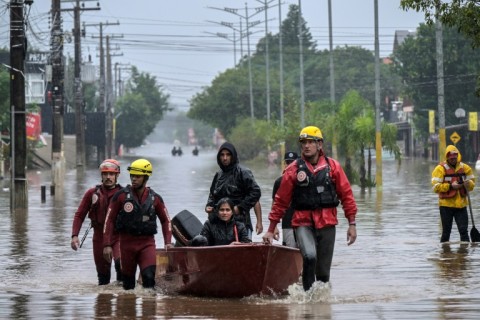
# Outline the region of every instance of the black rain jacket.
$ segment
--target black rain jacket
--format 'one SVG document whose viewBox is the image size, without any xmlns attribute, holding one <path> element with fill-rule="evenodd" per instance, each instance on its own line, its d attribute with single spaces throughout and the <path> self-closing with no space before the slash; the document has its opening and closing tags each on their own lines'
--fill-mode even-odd
<svg viewBox="0 0 480 320">
<path fill-rule="evenodd" d="M 221 170 L 217 171 L 214 177 L 210 188 L 210 192 L 206 206 L 210 206 L 215 207 L 218 201 L 224 197 L 228 197 L 233 201 L 234 205 L 239 207 L 242 212 L 242 216 L 236 216 L 236 219 L 246 224 L 247 228 L 252 229 L 249 211 L 259 200 L 261 195 L 261 190 L 255 180 L 251 170 L 240 165 L 235 147 L 230 142 L 226 142 L 221 145 L 217 154 L 217 162 Z M 220 160 L 220 152 L 226 148 L 232 155 L 232 160 L 229 166 L 223 166 Z"/>
</svg>

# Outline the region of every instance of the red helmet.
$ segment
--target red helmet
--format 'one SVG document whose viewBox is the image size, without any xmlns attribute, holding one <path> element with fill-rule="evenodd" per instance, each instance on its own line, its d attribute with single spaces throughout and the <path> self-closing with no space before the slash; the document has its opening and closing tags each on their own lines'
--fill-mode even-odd
<svg viewBox="0 0 480 320">
<path fill-rule="evenodd" d="M 120 173 L 120 164 L 117 160 L 113 159 L 106 159 L 100 164 L 99 169 L 101 173 L 107 172 Z"/>
</svg>

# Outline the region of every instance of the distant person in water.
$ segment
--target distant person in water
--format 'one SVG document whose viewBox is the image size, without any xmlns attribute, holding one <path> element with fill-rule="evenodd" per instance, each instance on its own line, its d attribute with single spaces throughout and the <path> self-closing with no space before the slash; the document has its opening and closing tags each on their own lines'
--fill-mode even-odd
<svg viewBox="0 0 480 320">
<path fill-rule="evenodd" d="M 194 146 L 196 147 L 192 150 L 192 154 L 195 156 L 198 156 L 199 152 L 199 150 L 197 146 Z"/>
<path fill-rule="evenodd" d="M 199 246 L 206 245 L 210 246 L 223 245 L 230 245 L 246 243 L 250 243 L 251 241 L 248 235 L 248 230 L 242 222 L 236 221 L 233 213 L 234 205 L 232 201 L 228 198 L 221 198 L 219 201 L 215 209 L 215 213 L 209 216 L 208 220 L 205 222 L 200 234 L 193 238 L 191 242 L 192 246 Z"/>
</svg>

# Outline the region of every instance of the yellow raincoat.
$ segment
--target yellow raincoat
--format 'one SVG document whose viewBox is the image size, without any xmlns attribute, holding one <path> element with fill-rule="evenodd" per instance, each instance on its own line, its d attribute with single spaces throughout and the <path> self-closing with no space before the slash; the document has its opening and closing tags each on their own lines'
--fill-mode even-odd
<svg viewBox="0 0 480 320">
<path fill-rule="evenodd" d="M 432 173 L 432 188 L 435 193 L 439 194 L 439 206 L 458 208 L 462 208 L 468 206 L 468 197 L 462 196 L 460 191 L 456 190 L 455 194 L 451 197 L 442 198 L 441 194 L 445 194 L 452 190 L 450 186 L 452 181 L 445 177 L 447 168 L 454 169 L 455 173 L 464 171 L 464 184 L 469 193 L 475 188 L 475 178 L 471 167 L 461 161 L 462 157 L 458 149 L 453 145 L 448 145 L 445 151 L 445 160 L 436 166 Z M 453 168 L 447 163 L 447 156 L 449 152 L 454 152 L 458 153 L 457 165 Z"/>
</svg>

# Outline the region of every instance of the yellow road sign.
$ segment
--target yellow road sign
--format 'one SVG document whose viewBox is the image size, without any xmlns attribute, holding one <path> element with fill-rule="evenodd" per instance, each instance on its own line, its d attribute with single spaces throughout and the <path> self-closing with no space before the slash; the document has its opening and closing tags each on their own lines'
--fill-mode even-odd
<svg viewBox="0 0 480 320">
<path fill-rule="evenodd" d="M 454 144 L 459 143 L 457 142 L 461 140 L 461 138 L 457 132 L 453 132 L 450 136 L 450 139 Z"/>
</svg>

